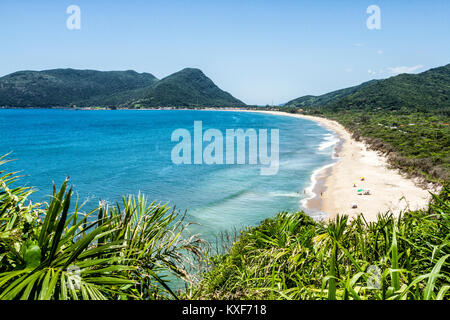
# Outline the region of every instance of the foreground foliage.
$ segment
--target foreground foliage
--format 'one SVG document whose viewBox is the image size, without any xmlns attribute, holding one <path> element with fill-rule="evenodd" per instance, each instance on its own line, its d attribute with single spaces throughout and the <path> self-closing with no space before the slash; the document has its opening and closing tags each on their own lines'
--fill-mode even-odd
<svg viewBox="0 0 450 320">
<path fill-rule="evenodd" d="M 327 224 L 315 222 L 303 213 L 281 213 L 275 218 L 265 220 L 260 226 L 246 230 L 232 247 L 229 253 L 211 258 L 212 269 L 204 275 L 203 281 L 190 292 L 192 298 L 209 299 L 347 299 L 361 300 L 368 299 L 449 299 L 450 279 L 450 207 L 449 190 L 447 186 L 439 196 L 435 196 L 428 211 L 406 211 L 399 219 L 388 214 L 380 215 L 377 222 L 366 223 L 362 215 L 352 221 L 348 221 L 347 216 L 339 217 Z"/>
<path fill-rule="evenodd" d="M 32 192 L 31 188 L 12 187 L 17 178 L 16 174 L 0 172 L 0 299 L 64 300 L 73 299 L 152 299 L 178 298 L 169 286 L 169 275 L 188 281 L 189 275 L 185 268 L 190 264 L 187 259 L 199 254 L 201 242 L 195 237 L 182 240 L 181 236 L 185 227 L 177 213 L 166 206 L 148 202 L 143 196 L 123 198 L 123 204 L 109 207 L 106 203 L 86 214 L 82 213 L 77 202 L 73 211 L 70 211 L 72 191 L 67 187 L 68 181 L 64 182 L 58 192 L 54 187 L 52 201 L 48 204 L 34 204 L 27 198 Z M 0 157 L 0 165 L 5 162 Z"/>
</svg>

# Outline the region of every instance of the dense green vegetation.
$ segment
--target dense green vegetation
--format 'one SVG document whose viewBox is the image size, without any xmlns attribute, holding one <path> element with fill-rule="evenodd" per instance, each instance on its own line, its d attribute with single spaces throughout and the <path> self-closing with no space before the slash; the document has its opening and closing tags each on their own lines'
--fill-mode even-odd
<svg viewBox="0 0 450 320">
<path fill-rule="evenodd" d="M 0 78 L 0 107 L 70 107 L 74 106 L 83 107 L 156 107 L 208 106 L 212 107 L 245 106 L 244 103 L 218 88 L 215 84 L 198 69 L 185 69 L 161 80 L 148 73 L 138 73 L 134 71 L 120 71 L 105 72 L 90 70 L 56 69 L 44 71 L 20 71 Z"/>
<path fill-rule="evenodd" d="M 145 107 L 170 106 L 197 107 L 227 107 L 246 106 L 243 102 L 235 98 L 228 93 L 221 90 L 207 77 L 200 70 L 196 69 L 188 68 L 162 79 L 146 92 L 144 97 L 133 102 L 132 105 L 139 105 Z"/>
<path fill-rule="evenodd" d="M 51 107 L 64 106 L 66 107 L 75 105 L 80 106 L 90 106 L 90 101 L 121 94 L 125 100 L 133 97 L 126 92 L 145 87 L 151 86 L 158 81 L 153 75 L 146 73 L 140 74 L 134 71 L 114 72 L 105 72 L 90 70 L 56 69 L 38 72 L 36 71 L 20 71 L 0 78 L 0 106 L 19 107 Z M 104 101 L 97 105 L 104 105 Z M 118 102 L 123 102 L 123 100 L 118 100 Z"/>
<path fill-rule="evenodd" d="M 378 81 L 376 79 L 371 81 L 367 82 L 360 85 L 331 92 L 320 96 L 314 96 L 310 95 L 298 98 L 288 102 L 285 106 L 290 106 L 298 108 L 313 107 L 320 107 L 324 106 L 333 101 L 345 97 L 354 93 L 366 86 L 372 85 Z"/>
<path fill-rule="evenodd" d="M 445 66 L 429 70 L 419 74 L 403 74 L 383 80 L 370 81 L 354 87 L 340 90 L 317 97 L 309 96 L 296 99 L 285 104 L 302 108 L 314 108 L 320 110 L 327 110 L 336 111 L 345 110 L 384 111 L 435 112 L 449 116 L 450 114 L 450 64 Z"/>
<path fill-rule="evenodd" d="M 429 181 L 442 183 L 448 181 L 450 170 L 450 65 L 417 74 L 404 74 L 387 79 L 368 82 L 361 85 L 317 97 L 308 96 L 291 101 L 281 110 L 294 113 L 294 108 L 301 108 L 303 113 L 322 116 L 337 120 L 353 133 L 355 138 L 364 140 L 374 149 L 381 151 L 387 154 L 391 164 L 413 176 L 420 176 Z"/>
<path fill-rule="evenodd" d="M 327 224 L 315 222 L 302 212 L 290 214 L 282 213 L 275 218 L 267 219 L 259 226 L 244 231 L 228 253 L 213 257 L 211 261 L 213 268 L 205 274 L 203 280 L 190 292 L 191 298 L 210 299 L 317 299 L 362 300 L 409 299 L 413 300 L 426 299 L 450 299 L 450 277 L 450 206 L 449 189 L 445 188 L 440 197 L 435 196 L 429 210 L 405 212 L 401 217 L 395 218 L 388 214 L 380 215 L 377 222 L 367 223 L 361 214 L 356 220 L 348 221 L 347 217 L 339 217 Z"/>
<path fill-rule="evenodd" d="M 103 204 L 85 215 L 77 202 L 71 206 L 72 191 L 65 180 L 59 191 L 53 189 L 53 196 L 49 204 L 37 204 L 27 200 L 33 189 L 16 186 L 17 175 L 0 171 L 0 300 L 23 299 L 39 300 L 118 299 L 157 299 L 176 298 L 176 294 L 168 286 L 168 276 L 176 277 L 189 282 L 188 268 L 190 259 L 199 254 L 201 243 L 198 238 L 181 239 L 184 227 L 178 214 L 165 206 L 148 202 L 143 196 L 133 197 L 124 197 L 122 205 L 110 206 Z M 6 162 L 0 158 L 0 165 Z"/>
</svg>

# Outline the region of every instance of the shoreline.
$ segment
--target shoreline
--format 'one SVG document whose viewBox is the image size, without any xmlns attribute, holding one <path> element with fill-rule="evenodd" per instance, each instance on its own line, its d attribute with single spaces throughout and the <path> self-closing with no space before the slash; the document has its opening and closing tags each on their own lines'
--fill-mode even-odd
<svg viewBox="0 0 450 320">
<path fill-rule="evenodd" d="M 348 215 L 350 220 L 362 213 L 367 222 L 376 221 L 379 213 L 383 214 L 389 212 L 396 216 L 406 210 L 416 210 L 426 208 L 431 198 L 429 191 L 416 185 L 413 180 L 405 177 L 398 170 L 389 168 L 385 157 L 375 151 L 369 149 L 365 143 L 355 141 L 344 127 L 336 121 L 320 117 L 275 111 L 241 110 L 245 112 L 262 113 L 299 118 L 313 121 L 333 131 L 338 136 L 339 142 L 335 145 L 334 156 L 338 160 L 334 163 L 320 168 L 313 172 L 311 189 L 315 196 L 306 200 L 306 209 L 325 213 L 328 220 L 333 219 L 338 215 Z M 370 190 L 370 195 L 358 195 L 358 189 Z M 357 208 L 351 208 L 356 203 Z M 364 176 L 364 182 L 360 178 Z"/>
<path fill-rule="evenodd" d="M 175 110 L 210 111 L 244 112 L 268 114 L 279 116 L 300 118 L 312 121 L 332 131 L 340 139 L 334 146 L 334 153 L 332 158 L 338 161 L 317 169 L 311 174 L 311 183 L 306 190 L 311 196 L 301 200 L 299 204 L 310 216 L 322 218 L 326 215 L 326 220 L 333 219 L 338 215 L 348 215 L 352 219 L 362 213 L 367 222 L 377 221 L 378 213 L 390 212 L 396 216 L 407 209 L 412 210 L 422 209 L 427 207 L 431 198 L 430 192 L 416 185 L 413 180 L 405 177 L 398 170 L 389 168 L 385 157 L 375 151 L 368 149 L 365 143 L 355 141 L 344 127 L 336 121 L 325 118 L 300 114 L 295 114 L 278 111 L 251 109 L 233 108 L 174 109 L 166 108 L 157 109 L 152 108 L 140 109 L 140 111 Z M 370 190 L 370 195 L 358 195 L 358 189 Z M 137 110 L 135 109 L 119 108 L 118 110 Z M 100 109 L 82 109 L 88 111 L 94 111 Z M 355 203 L 358 208 L 351 208 Z M 75 110 L 71 109 L 60 108 L 66 110 Z M 364 182 L 359 178 L 364 177 Z"/>
</svg>

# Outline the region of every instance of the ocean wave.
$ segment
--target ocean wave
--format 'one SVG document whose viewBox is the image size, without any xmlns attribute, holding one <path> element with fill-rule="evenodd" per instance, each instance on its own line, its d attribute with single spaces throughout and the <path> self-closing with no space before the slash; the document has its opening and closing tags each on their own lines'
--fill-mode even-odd
<svg viewBox="0 0 450 320">
<path fill-rule="evenodd" d="M 324 137 L 324 141 L 319 145 L 318 150 L 321 151 L 322 151 L 336 145 L 339 141 L 339 138 L 336 136 L 332 134 L 325 134 Z"/>
<path fill-rule="evenodd" d="M 306 197 L 305 198 L 301 200 L 301 205 L 303 208 L 307 208 L 307 202 L 312 199 L 316 197 L 317 195 L 314 191 L 317 182 L 318 176 L 320 173 L 333 166 L 336 163 L 331 163 L 317 169 L 313 171 L 312 175 L 311 176 L 311 182 L 310 184 L 305 190 Z"/>
<path fill-rule="evenodd" d="M 230 194 L 218 199 L 214 200 L 210 202 L 206 205 L 203 207 L 208 208 L 220 205 L 226 202 L 236 199 L 245 195 L 252 194 L 251 189 L 244 189 Z"/>
<path fill-rule="evenodd" d="M 272 197 L 300 197 L 300 194 L 295 192 L 285 192 L 287 193 L 279 192 L 272 192 L 268 194 Z"/>
</svg>

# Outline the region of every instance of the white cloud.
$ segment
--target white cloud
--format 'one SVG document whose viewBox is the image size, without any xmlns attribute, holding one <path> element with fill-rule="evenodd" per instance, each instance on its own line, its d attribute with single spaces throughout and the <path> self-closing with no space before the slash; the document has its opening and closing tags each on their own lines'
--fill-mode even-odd
<svg viewBox="0 0 450 320">
<path fill-rule="evenodd" d="M 385 73 L 385 70 L 382 69 L 378 70 L 370 69 L 369 68 L 368 73 L 373 76 L 377 75 L 381 75 L 380 76 Z"/>
<path fill-rule="evenodd" d="M 355 43 L 354 46 L 359 47 L 363 47 L 364 45 L 364 43 Z"/>
<path fill-rule="evenodd" d="M 346 67 L 345 72 L 349 73 L 353 72 L 353 69 L 351 68 L 347 68 Z"/>
<path fill-rule="evenodd" d="M 392 67 L 388 67 L 389 72 L 393 74 L 412 73 L 415 71 L 416 71 L 423 68 L 425 66 L 421 65 L 418 65 L 414 66 L 410 66 L 412 67 L 404 66 Z"/>
<path fill-rule="evenodd" d="M 381 55 L 385 52 L 383 50 L 379 50 L 376 52 L 380 55 Z"/>
</svg>

